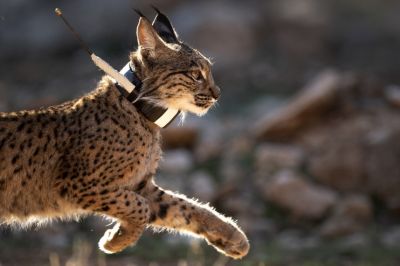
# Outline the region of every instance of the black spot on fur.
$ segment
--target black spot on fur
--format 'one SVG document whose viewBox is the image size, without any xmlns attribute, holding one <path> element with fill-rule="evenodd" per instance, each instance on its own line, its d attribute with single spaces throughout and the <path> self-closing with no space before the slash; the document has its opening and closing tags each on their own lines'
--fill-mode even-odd
<svg viewBox="0 0 400 266">
<path fill-rule="evenodd" d="M 26 124 L 24 122 L 20 124 L 17 128 L 17 132 L 19 132 L 23 130 Z"/>
<path fill-rule="evenodd" d="M 63 197 L 67 194 L 68 190 L 66 187 L 63 187 L 60 191 L 60 196 Z"/>
<path fill-rule="evenodd" d="M 11 163 L 12 161 L 12 164 L 15 164 L 19 158 L 19 155 L 15 155 L 12 159 Z"/>
<path fill-rule="evenodd" d="M 155 201 L 157 202 L 161 202 L 162 200 L 162 198 L 165 193 L 163 190 L 160 190 Z"/>
<path fill-rule="evenodd" d="M 98 194 L 102 195 L 107 194 L 109 191 L 106 189 L 105 189 L 99 192 L 101 193 Z"/>
<path fill-rule="evenodd" d="M 145 180 L 141 181 L 138 185 L 138 186 L 136 190 L 139 191 L 140 191 L 146 186 L 147 180 Z"/>
<path fill-rule="evenodd" d="M 169 210 L 169 205 L 167 204 L 160 204 L 159 208 L 158 217 L 162 219 L 163 219 L 167 216 L 168 208 Z"/>
<path fill-rule="evenodd" d="M 19 167 L 15 169 L 13 173 L 14 174 L 15 174 L 19 173 L 22 169 L 22 167 Z"/>
<path fill-rule="evenodd" d="M 190 223 L 190 221 L 188 217 L 184 216 L 186 224 L 189 225 Z"/>
<path fill-rule="evenodd" d="M 156 219 L 156 215 L 153 213 L 152 213 L 149 219 L 149 221 L 150 223 L 155 221 Z"/>
</svg>

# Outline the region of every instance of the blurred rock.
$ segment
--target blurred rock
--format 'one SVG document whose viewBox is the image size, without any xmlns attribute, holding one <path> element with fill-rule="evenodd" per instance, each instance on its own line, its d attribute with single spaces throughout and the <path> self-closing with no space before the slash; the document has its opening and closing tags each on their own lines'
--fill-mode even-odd
<svg viewBox="0 0 400 266">
<path fill-rule="evenodd" d="M 389 85 L 391 86 L 387 86 L 384 91 L 386 100 L 392 105 L 396 107 L 400 107 L 400 86 L 396 85 Z"/>
<path fill-rule="evenodd" d="M 391 248 L 399 248 L 400 246 L 400 226 L 394 226 L 396 227 L 391 228 L 381 235 L 381 239 L 380 240 L 382 244 L 386 247 Z"/>
<path fill-rule="evenodd" d="M 190 195 L 204 202 L 212 202 L 215 196 L 217 187 L 215 182 L 211 175 L 204 171 L 198 171 L 194 173 L 193 173 L 190 178 L 189 187 Z"/>
<path fill-rule="evenodd" d="M 194 151 L 196 159 L 199 162 L 203 162 L 217 158 L 222 153 L 223 149 L 223 145 L 221 140 L 219 139 L 210 139 L 208 140 L 204 140 L 199 143 L 196 147 L 195 151 Z"/>
<path fill-rule="evenodd" d="M 191 169 L 193 166 L 193 160 L 192 155 L 191 153 L 187 151 L 182 149 L 177 149 L 179 150 L 174 150 L 165 152 L 163 156 L 163 158 L 160 162 L 160 170 L 166 173 L 171 174 L 175 174 L 184 173 Z"/>
<path fill-rule="evenodd" d="M 231 138 L 228 143 L 226 143 L 224 152 L 223 152 L 222 156 L 220 169 L 220 173 L 224 182 L 230 182 L 234 183 L 239 182 L 246 177 L 246 169 L 251 166 L 252 162 L 249 160 L 251 151 L 252 153 L 253 144 L 252 140 L 246 136 L 242 135 L 243 136 L 235 137 Z"/>
<path fill-rule="evenodd" d="M 254 201 L 253 195 L 248 193 L 243 193 L 243 191 L 236 191 L 236 194 L 232 193 L 221 200 L 220 203 L 224 209 L 229 213 L 238 214 L 245 214 L 250 217 L 254 216 L 258 216 L 262 215 L 264 211 L 264 207 L 262 203 Z"/>
<path fill-rule="evenodd" d="M 305 159 L 305 153 L 301 148 L 294 145 L 290 145 L 271 143 L 264 143 L 257 147 L 255 153 L 255 164 L 259 177 L 264 177 L 273 171 L 278 170 L 284 168 L 288 168 L 295 169 L 301 167 Z"/>
<path fill-rule="evenodd" d="M 363 195 L 349 195 L 339 201 L 337 205 L 335 210 L 336 214 L 343 216 L 350 217 L 357 221 L 361 223 L 366 223 L 370 222 L 373 217 L 373 208 L 371 200 L 367 196 Z"/>
<path fill-rule="evenodd" d="M 252 152 L 253 145 L 253 141 L 247 136 L 243 135 L 239 135 L 233 137 L 228 144 L 229 154 L 230 156 L 235 157 L 239 157 L 243 155 L 244 154 L 248 154 L 251 150 Z"/>
<path fill-rule="evenodd" d="M 367 187 L 369 192 L 381 199 L 390 210 L 395 213 L 400 214 L 400 166 L 399 162 L 400 146 L 400 122 L 398 114 L 395 113 L 391 114 L 387 113 L 377 117 L 377 121 L 373 124 L 374 130 L 371 130 L 374 134 L 367 135 L 369 140 L 367 145 L 364 165 L 366 172 L 367 178 L 365 186 Z"/>
<path fill-rule="evenodd" d="M 61 223 L 55 223 L 50 226 L 38 229 L 38 231 L 41 233 L 37 235 L 42 243 L 43 243 L 49 248 L 67 248 L 70 246 L 74 236 L 74 232 L 77 232 L 81 225 L 74 223 L 63 224 Z M 104 230 L 104 220 L 103 225 L 100 230 Z"/>
<path fill-rule="evenodd" d="M 257 137 L 266 140 L 279 140 L 286 139 L 295 135 L 300 129 L 310 125 L 321 119 L 322 115 L 332 108 L 335 104 L 338 97 L 338 93 L 341 86 L 341 77 L 339 73 L 331 70 L 326 70 L 321 73 L 301 90 L 299 94 L 295 97 L 287 105 L 268 114 L 258 123 L 254 130 Z"/>
<path fill-rule="evenodd" d="M 272 202 L 283 208 L 288 209 L 294 216 L 311 219 L 318 219 L 323 217 L 326 213 L 337 201 L 337 196 L 335 192 L 331 190 L 311 183 L 305 180 L 295 172 L 288 170 L 284 170 L 275 175 L 266 183 L 262 189 L 264 194 L 263 195 L 267 200 Z"/>
<path fill-rule="evenodd" d="M 351 195 L 339 200 L 334 209 L 333 215 L 326 220 L 322 226 L 320 232 L 322 236 L 327 237 L 337 237 L 341 236 L 350 235 L 360 231 L 372 220 L 373 210 L 371 201 L 367 197 L 363 195 Z"/>
<path fill-rule="evenodd" d="M 237 219 L 238 223 L 240 223 L 241 228 L 247 233 L 256 235 L 254 236 L 256 237 L 260 237 L 264 242 L 266 239 L 266 234 L 269 235 L 273 235 L 277 233 L 277 226 L 273 220 L 267 218 L 255 217 L 247 215 L 242 215 L 244 216 L 238 216 Z"/>
<path fill-rule="evenodd" d="M 371 240 L 366 234 L 362 233 L 355 233 L 344 237 L 340 239 L 339 244 L 343 249 L 358 249 L 367 247 L 370 244 Z"/>
<path fill-rule="evenodd" d="M 266 114 L 270 113 L 275 111 L 276 109 L 281 108 L 287 103 L 287 99 L 286 97 L 267 94 L 267 95 L 260 96 L 253 100 L 252 104 L 248 107 L 248 111 L 247 111 L 250 115 L 249 120 L 258 121 L 260 117 L 265 117 Z M 265 73 L 262 78 L 265 83 Z"/>
<path fill-rule="evenodd" d="M 163 149 L 175 149 L 180 148 L 193 149 L 196 144 L 198 140 L 198 130 L 194 128 L 190 127 L 168 127 L 162 131 L 162 143 Z"/>
<path fill-rule="evenodd" d="M 228 183 L 239 184 L 239 182 L 243 180 L 246 176 L 246 170 L 237 162 L 230 161 L 224 160 L 226 161 L 223 161 L 221 166 L 220 169 L 220 174 L 222 178 L 224 183 Z"/>
<path fill-rule="evenodd" d="M 362 135 L 365 131 L 363 125 L 366 120 L 360 119 L 349 119 L 348 121 L 344 120 L 332 123 L 326 130 L 322 131 L 318 130 L 310 133 L 306 138 L 311 141 L 307 142 L 310 157 L 308 159 L 308 170 L 313 177 L 321 183 L 342 191 L 346 191 L 353 190 L 357 191 L 361 190 L 365 181 L 365 151 L 364 146 L 361 141 Z"/>
<path fill-rule="evenodd" d="M 400 166 L 397 159 L 400 152 L 400 144 L 398 140 L 400 136 L 400 123 L 398 110 L 380 105 L 366 106 L 348 114 L 332 114 L 326 121 L 309 129 L 297 139 L 309 155 L 307 159 L 307 169 L 312 176 L 321 183 L 341 191 L 351 191 L 376 195 L 389 209 L 400 214 L 400 195 L 398 191 L 400 187 Z"/>
<path fill-rule="evenodd" d="M 156 175 L 155 179 L 157 184 L 161 187 L 172 191 L 176 191 L 182 193 L 186 193 L 186 184 L 188 177 L 187 178 L 187 173 L 173 173 L 165 174 L 165 173 L 161 171 Z"/>
<path fill-rule="evenodd" d="M 290 229 L 282 232 L 277 236 L 276 240 L 278 245 L 282 248 L 288 250 L 294 250 L 292 251 L 300 250 L 317 247 L 320 243 L 320 239 L 316 236 L 310 235 L 305 235 L 301 232 L 297 230 L 290 230 Z"/>
<path fill-rule="evenodd" d="M 216 117 L 212 117 L 212 113 L 206 115 L 208 116 L 194 119 L 191 115 L 185 118 L 185 124 L 189 124 L 189 126 L 194 126 L 199 129 L 199 134 L 197 144 L 193 152 L 195 157 L 196 161 L 202 163 L 207 161 L 214 160 L 219 157 L 224 151 L 225 142 L 229 139 L 226 132 L 231 130 L 229 125 L 226 125 L 226 120 L 222 121 Z"/>
<path fill-rule="evenodd" d="M 67 234 L 59 233 L 54 233 L 50 235 L 46 235 L 45 233 L 42 233 L 42 239 L 43 243 L 52 248 L 58 247 L 59 248 L 68 248 L 69 244 L 70 246 L 69 236 L 65 235 Z"/>
</svg>

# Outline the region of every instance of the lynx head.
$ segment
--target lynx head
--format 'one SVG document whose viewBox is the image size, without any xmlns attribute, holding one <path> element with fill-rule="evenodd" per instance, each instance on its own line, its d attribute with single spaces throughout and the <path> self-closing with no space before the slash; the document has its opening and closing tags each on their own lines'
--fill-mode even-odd
<svg viewBox="0 0 400 266">
<path fill-rule="evenodd" d="M 220 96 L 220 89 L 215 85 L 211 71 L 211 64 L 209 60 L 198 51 L 180 41 L 173 27 L 168 18 L 157 10 L 158 14 L 152 24 L 144 15 L 140 17 L 137 27 L 137 33 L 138 50 L 131 53 L 131 60 L 136 70 L 137 74 L 142 81 L 143 85 L 141 93 L 141 99 L 150 101 L 158 105 L 169 108 L 174 108 L 183 111 L 188 111 L 200 115 L 204 115 Z"/>
</svg>

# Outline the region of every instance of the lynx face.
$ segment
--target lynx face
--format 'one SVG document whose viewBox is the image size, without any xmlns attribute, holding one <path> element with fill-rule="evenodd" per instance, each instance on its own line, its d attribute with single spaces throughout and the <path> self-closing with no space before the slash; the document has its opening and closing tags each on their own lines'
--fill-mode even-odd
<svg viewBox="0 0 400 266">
<path fill-rule="evenodd" d="M 139 47 L 137 51 L 131 54 L 131 59 L 143 82 L 142 99 L 150 101 L 164 107 L 173 108 L 183 111 L 188 111 L 200 115 L 205 114 L 212 105 L 216 102 L 220 95 L 220 89 L 215 83 L 211 71 L 211 64 L 209 60 L 198 51 L 190 47 L 179 40 L 177 35 L 169 20 L 165 17 L 154 21 L 152 26 L 145 17 L 141 17 L 138 24 L 137 31 L 137 39 Z"/>
</svg>

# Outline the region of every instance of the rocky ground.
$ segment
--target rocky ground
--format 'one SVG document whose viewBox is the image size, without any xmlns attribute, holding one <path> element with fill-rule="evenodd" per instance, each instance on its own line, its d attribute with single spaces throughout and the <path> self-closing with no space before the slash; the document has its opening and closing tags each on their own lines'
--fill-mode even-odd
<svg viewBox="0 0 400 266">
<path fill-rule="evenodd" d="M 3 228 L 0 234 L 0 265 L 242 265 L 400 265 L 400 251 L 400 168 L 399 159 L 400 115 L 399 36 L 399 3 L 395 1 L 334 1 L 296 0 L 274 1 L 206 1 L 200 2 L 172 0 L 155 3 L 169 14 L 182 38 L 215 59 L 215 76 L 222 89 L 222 100 L 206 117 L 198 118 L 189 115 L 183 125 L 178 123 L 163 131 L 164 156 L 157 179 L 164 187 L 181 192 L 212 204 L 220 211 L 235 218 L 248 234 L 252 244 L 252 251 L 244 261 L 234 262 L 221 257 L 200 241 L 166 234 L 156 235 L 148 231 L 138 245 L 117 256 L 105 256 L 96 251 L 96 242 L 105 229 L 106 221 L 90 218 L 80 222 L 59 222 L 47 227 L 26 231 Z M 82 95 L 94 87 L 101 73 L 95 69 L 61 23 L 52 13 L 54 2 L 43 1 L 39 4 L 25 0 L 13 1 L 0 2 L 0 111 L 35 108 L 54 104 Z M 113 1 L 65 1 L 59 4 L 93 49 L 116 66 L 123 66 L 128 52 L 132 47 L 134 28 L 137 19 L 128 7 L 133 3 L 121 0 Z M 150 14 L 146 1 L 138 1 L 135 5 Z"/>
</svg>

